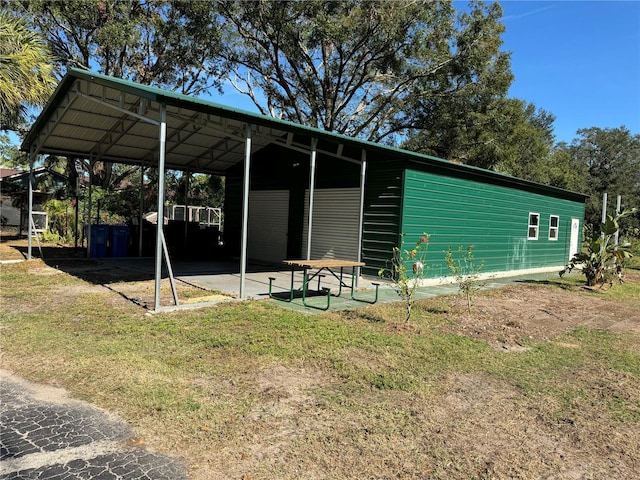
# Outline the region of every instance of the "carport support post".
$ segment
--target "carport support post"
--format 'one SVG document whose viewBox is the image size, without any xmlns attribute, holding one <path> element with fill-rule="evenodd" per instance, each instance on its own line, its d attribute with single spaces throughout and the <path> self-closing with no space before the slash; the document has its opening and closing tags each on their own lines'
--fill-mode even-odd
<svg viewBox="0 0 640 480">
<path fill-rule="evenodd" d="M 32 238 L 33 232 L 32 228 L 33 208 L 33 186 L 35 179 L 33 171 L 34 167 L 35 155 L 33 148 L 29 156 L 29 169 L 30 169 L 28 185 L 28 226 L 27 230 L 28 236 L 27 261 L 32 259 Z"/>
<path fill-rule="evenodd" d="M 247 124 L 245 138 L 246 138 L 245 149 L 244 175 L 243 180 L 243 202 L 242 225 L 241 251 L 240 282 L 240 291 L 239 293 L 240 299 L 244 299 L 245 295 L 245 283 L 247 259 L 247 251 L 248 219 L 249 187 L 250 189 L 250 171 L 251 149 L 251 125 Z"/>
<path fill-rule="evenodd" d="M 311 260 L 312 222 L 313 224 L 313 206 L 314 200 L 315 178 L 316 165 L 317 145 L 318 142 L 316 138 L 312 138 L 311 142 L 310 165 L 310 179 L 309 194 L 308 217 L 308 227 L 306 260 Z"/>
<path fill-rule="evenodd" d="M 161 276 L 161 272 L 163 251 L 162 247 L 163 237 L 164 211 L 165 183 L 165 165 L 166 143 L 166 105 L 161 102 L 160 107 L 159 144 L 158 171 L 158 195 L 157 206 L 156 239 L 155 262 L 155 284 L 154 311 L 160 310 Z"/>
<path fill-rule="evenodd" d="M 140 166 L 140 186 L 139 207 L 138 224 L 139 222 L 138 241 L 138 256 L 142 258 L 143 242 L 143 226 L 144 216 L 143 218 L 144 210 L 144 166 Z"/>
<path fill-rule="evenodd" d="M 187 251 L 188 243 L 188 225 L 190 220 L 188 207 L 189 205 L 189 197 L 188 197 L 191 174 L 190 172 L 185 172 L 185 193 L 184 191 L 185 198 L 184 223 L 184 230 L 183 247 L 185 252 Z"/>
<path fill-rule="evenodd" d="M 361 155 L 360 189 L 359 217 L 358 236 L 357 259 L 358 263 L 362 261 L 362 247 L 363 233 L 364 211 L 365 194 L 366 174 L 367 161 L 366 156 L 366 150 L 363 149 Z M 358 287 L 359 279 L 361 272 L 361 267 L 356 267 L 355 286 Z"/>
<path fill-rule="evenodd" d="M 92 240 L 91 239 L 91 224 L 92 202 L 92 195 L 93 175 L 94 161 L 90 159 L 89 166 L 89 185 L 88 190 L 87 213 L 86 217 L 87 222 L 86 231 L 87 248 L 86 253 L 86 258 L 90 258 Z"/>
</svg>

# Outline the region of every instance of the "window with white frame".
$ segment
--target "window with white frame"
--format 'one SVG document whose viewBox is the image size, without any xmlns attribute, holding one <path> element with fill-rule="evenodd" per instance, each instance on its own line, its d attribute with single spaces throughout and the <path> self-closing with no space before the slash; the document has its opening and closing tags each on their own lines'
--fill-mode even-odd
<svg viewBox="0 0 640 480">
<path fill-rule="evenodd" d="M 538 213 L 529 213 L 528 230 L 528 235 L 527 240 L 537 240 L 539 233 L 539 217 L 540 217 Z"/>
<path fill-rule="evenodd" d="M 557 241 L 558 239 L 559 227 L 559 216 L 555 215 L 550 215 L 549 224 L 549 235 L 548 239 L 553 241 Z"/>
</svg>

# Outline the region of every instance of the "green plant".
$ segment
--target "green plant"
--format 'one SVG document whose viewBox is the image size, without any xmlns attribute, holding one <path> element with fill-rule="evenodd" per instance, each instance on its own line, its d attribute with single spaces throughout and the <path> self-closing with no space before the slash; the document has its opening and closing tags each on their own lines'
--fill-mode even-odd
<svg viewBox="0 0 640 480">
<path fill-rule="evenodd" d="M 445 253 L 445 257 L 448 267 L 458 286 L 461 294 L 465 296 L 467 303 L 468 312 L 471 313 L 472 298 L 475 293 L 484 287 L 485 283 L 479 279 L 480 273 L 483 266 L 483 261 L 478 265 L 475 261 L 473 253 L 473 245 L 465 247 L 461 245 L 457 248 L 461 258 L 455 258 L 450 245 Z"/>
<path fill-rule="evenodd" d="M 41 233 L 42 235 L 42 240 L 45 242 L 59 243 L 64 241 L 64 239 L 57 233 L 53 232 L 49 230 L 46 230 Z"/>
<path fill-rule="evenodd" d="M 75 220 L 75 212 L 70 202 L 65 200 L 51 199 L 43 203 L 43 209 L 47 212 L 49 221 L 48 230 L 44 236 L 46 241 L 69 241 L 73 239 L 73 227 Z"/>
<path fill-rule="evenodd" d="M 405 303 L 406 313 L 405 323 L 409 323 L 415 293 L 424 275 L 424 271 L 428 268 L 425 263 L 426 252 L 430 235 L 424 231 L 412 250 L 408 250 L 404 248 L 405 238 L 405 233 L 401 234 L 401 242 L 400 247 L 393 247 L 392 257 L 390 261 L 390 267 L 386 269 L 379 269 L 378 276 L 384 279 L 390 280 L 396 292 Z M 411 269 L 406 268 L 408 264 L 411 265 Z"/>
<path fill-rule="evenodd" d="M 625 263 L 633 256 L 630 250 L 631 244 L 625 241 L 616 245 L 613 240 L 619 229 L 619 220 L 635 213 L 636 209 L 626 210 L 614 216 L 607 215 L 605 222 L 600 224 L 599 231 L 586 228 L 583 250 L 575 255 L 560 273 L 560 277 L 578 267 L 586 278 L 587 286 L 603 285 L 607 282 L 612 285 L 614 275 L 618 277 L 621 284 Z"/>
</svg>

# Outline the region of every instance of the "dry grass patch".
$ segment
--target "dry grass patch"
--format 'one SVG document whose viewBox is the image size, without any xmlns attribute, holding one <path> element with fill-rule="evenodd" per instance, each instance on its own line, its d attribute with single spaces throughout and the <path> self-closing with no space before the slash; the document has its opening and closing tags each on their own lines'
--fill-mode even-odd
<svg viewBox="0 0 640 480">
<path fill-rule="evenodd" d="M 601 292 L 585 291 L 578 283 L 521 284 L 477 295 L 471 316 L 452 297 L 418 301 L 409 327 L 402 323 L 402 306 L 393 304 L 310 316 L 279 308 L 276 302 L 222 303 L 212 308 L 148 315 L 125 297 L 149 303 L 149 280 L 116 281 L 105 272 L 91 272 L 91 263 L 77 263 L 75 273 L 41 274 L 46 265 L 39 261 L 0 268 L 2 310 L 0 343 L 3 367 L 27 378 L 66 387 L 73 395 L 123 415 L 149 448 L 184 458 L 194 480 L 217 478 L 282 479 L 406 478 L 427 479 L 511 478 L 600 478 L 635 479 L 640 468 L 640 353 L 638 279 L 630 274 L 626 288 Z M 202 298 L 210 293 L 181 284 L 182 298 Z M 163 281 L 163 296 L 171 293 Z"/>
</svg>

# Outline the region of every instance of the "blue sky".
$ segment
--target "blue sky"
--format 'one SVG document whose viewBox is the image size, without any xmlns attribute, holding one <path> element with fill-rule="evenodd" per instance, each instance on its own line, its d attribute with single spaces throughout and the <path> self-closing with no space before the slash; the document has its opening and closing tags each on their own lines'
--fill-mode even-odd
<svg viewBox="0 0 640 480">
<path fill-rule="evenodd" d="M 507 1 L 501 2 L 505 28 L 503 50 L 512 52 L 512 71 L 516 77 L 508 96 L 523 99 L 554 114 L 556 140 L 569 142 L 575 138 L 577 129 L 593 127 L 610 128 L 625 126 L 634 134 L 640 134 L 640 1 Z"/>
</svg>

